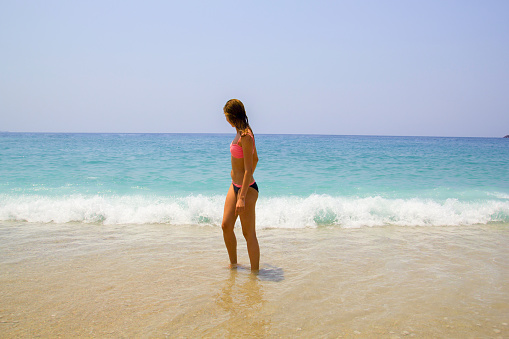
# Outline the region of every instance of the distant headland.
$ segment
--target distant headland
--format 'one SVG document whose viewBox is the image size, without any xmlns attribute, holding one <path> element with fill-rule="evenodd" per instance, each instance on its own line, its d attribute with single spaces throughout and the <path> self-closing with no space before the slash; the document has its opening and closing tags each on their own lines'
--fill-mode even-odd
<svg viewBox="0 0 509 339">
<path fill-rule="evenodd" d="M 507 135 L 502 138 L 509 138 L 509 135 Z"/>
</svg>

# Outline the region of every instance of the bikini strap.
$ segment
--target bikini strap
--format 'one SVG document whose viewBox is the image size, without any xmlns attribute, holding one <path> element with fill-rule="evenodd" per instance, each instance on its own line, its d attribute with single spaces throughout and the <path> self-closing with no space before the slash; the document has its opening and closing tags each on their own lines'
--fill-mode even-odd
<svg viewBox="0 0 509 339">
<path fill-rule="evenodd" d="M 239 144 L 241 140 L 242 136 L 248 135 L 251 136 L 252 140 L 253 138 L 253 145 L 254 143 L 254 137 L 251 131 L 249 130 L 248 132 L 243 135 L 241 133 L 240 136 L 236 144 L 240 146 Z"/>
<path fill-rule="evenodd" d="M 244 136 L 249 135 L 253 140 L 254 143 L 254 136 L 250 130 L 248 132 L 244 134 Z M 240 142 L 240 138 L 241 139 L 243 135 L 241 133 L 239 140 Z"/>
</svg>

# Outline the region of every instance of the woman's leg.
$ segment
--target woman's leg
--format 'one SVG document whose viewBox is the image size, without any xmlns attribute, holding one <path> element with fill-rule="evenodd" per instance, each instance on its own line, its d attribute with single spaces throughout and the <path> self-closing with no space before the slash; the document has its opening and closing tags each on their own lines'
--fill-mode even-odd
<svg viewBox="0 0 509 339">
<path fill-rule="evenodd" d="M 243 234 L 245 238 L 247 243 L 247 247 L 251 265 L 251 271 L 259 271 L 259 265 L 260 255 L 259 246 L 256 235 L 255 222 L 255 211 L 256 203 L 258 196 L 258 191 L 251 187 L 249 187 L 245 202 L 245 210 L 240 216 Z"/>
<path fill-rule="evenodd" d="M 233 266 L 237 264 L 237 244 L 236 237 L 234 232 L 234 228 L 237 217 L 235 213 L 236 203 L 236 196 L 233 189 L 233 185 L 230 185 L 226 198 L 225 202 L 223 218 L 222 223 L 223 236 L 224 240 L 228 253 L 231 265 Z"/>
</svg>

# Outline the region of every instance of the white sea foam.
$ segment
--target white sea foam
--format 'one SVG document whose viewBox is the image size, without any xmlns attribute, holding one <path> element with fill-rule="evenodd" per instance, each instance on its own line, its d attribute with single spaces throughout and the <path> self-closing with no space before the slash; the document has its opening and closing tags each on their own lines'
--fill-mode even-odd
<svg viewBox="0 0 509 339">
<path fill-rule="evenodd" d="M 488 192 L 486 193 L 488 196 L 492 196 L 498 199 L 508 199 L 509 201 L 509 194 L 507 194 L 499 192 Z"/>
<path fill-rule="evenodd" d="M 379 226 L 383 225 L 428 226 L 485 224 L 491 222 L 509 223 L 509 200 L 462 201 L 451 199 L 440 201 L 421 199 L 388 199 L 377 196 L 364 198 L 340 197 L 333 197 L 325 195 L 312 195 L 307 197 L 286 197 L 260 198 L 257 207 L 257 226 L 263 228 L 292 228 L 315 227 L 323 225 L 334 225 L 345 227 Z M 152 223 L 175 224 L 201 224 L 220 225 L 222 219 L 224 196 L 206 196 L 200 195 L 184 197 L 149 197 L 140 195 L 120 196 L 88 196 L 76 195 L 64 197 L 51 197 L 31 195 L 21 196 L 0 195 L 0 221 L 18 221 L 48 223 L 60 223 L 75 222 L 109 224 L 139 224 Z"/>
</svg>

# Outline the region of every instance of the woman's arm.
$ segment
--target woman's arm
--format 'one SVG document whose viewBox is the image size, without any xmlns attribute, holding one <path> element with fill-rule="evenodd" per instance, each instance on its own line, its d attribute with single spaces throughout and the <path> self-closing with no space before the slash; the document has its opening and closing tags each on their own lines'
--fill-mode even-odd
<svg viewBox="0 0 509 339">
<path fill-rule="evenodd" d="M 244 210 L 245 206 L 245 198 L 247 194 L 249 187 L 250 181 L 254 170 L 253 165 L 253 151 L 254 145 L 253 138 L 249 135 L 241 136 L 241 145 L 243 150 L 244 158 L 244 175 L 242 185 L 242 187 L 238 193 L 236 209 L 237 214 L 241 214 Z"/>
<path fill-rule="evenodd" d="M 256 146 L 254 149 L 253 163 L 252 168 L 252 174 L 254 174 L 254 172 L 256 169 L 257 164 L 259 159 L 258 156 Z M 254 145 L 253 146 L 254 148 Z"/>
</svg>

